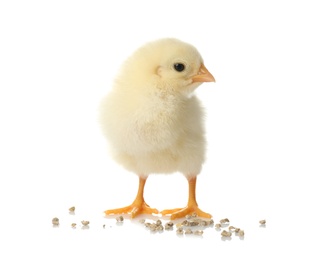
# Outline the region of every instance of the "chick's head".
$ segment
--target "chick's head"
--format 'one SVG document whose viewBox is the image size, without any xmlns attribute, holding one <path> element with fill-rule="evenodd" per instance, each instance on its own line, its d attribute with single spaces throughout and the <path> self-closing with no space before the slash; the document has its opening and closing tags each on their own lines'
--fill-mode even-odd
<svg viewBox="0 0 318 260">
<path fill-rule="evenodd" d="M 160 78 L 164 85 L 172 88 L 183 93 L 188 93 L 193 91 L 197 87 L 201 84 L 206 81 L 215 81 L 212 75 L 205 67 L 203 63 L 203 59 L 197 49 L 191 45 L 174 39 L 167 39 L 162 42 L 163 46 L 160 60 L 160 64 L 157 69 L 157 74 Z M 160 45 L 158 41 L 159 47 Z"/>
<path fill-rule="evenodd" d="M 189 44 L 173 38 L 165 38 L 146 44 L 135 52 L 128 60 L 122 72 L 123 73 L 130 78 L 130 82 L 138 82 L 137 86 L 147 86 L 147 88 L 154 85 L 158 88 L 165 89 L 169 89 L 184 94 L 188 94 L 204 82 L 215 82 L 214 78 L 210 72 L 204 66 L 202 57 L 195 47 Z M 152 85 L 148 83 L 152 81 Z"/>
</svg>

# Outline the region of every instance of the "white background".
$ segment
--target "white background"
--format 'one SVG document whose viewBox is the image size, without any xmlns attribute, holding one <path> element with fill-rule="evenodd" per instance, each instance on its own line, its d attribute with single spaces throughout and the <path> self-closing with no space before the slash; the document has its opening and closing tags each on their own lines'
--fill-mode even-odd
<svg viewBox="0 0 318 260">
<path fill-rule="evenodd" d="M 113 255 L 114 259 L 132 258 L 155 259 L 182 257 L 214 259 L 287 259 L 293 255 L 298 259 L 317 259 L 317 201 L 317 164 L 318 146 L 317 105 L 318 91 L 317 10 L 315 1 L 202 1 L 78 1 L 1 1 L 0 6 L 0 177 L 1 259 L 106 259 Z M 216 222 L 221 218 L 229 218 L 232 224 L 245 230 L 245 240 L 234 237 L 224 242 L 214 228 L 206 229 L 201 239 L 196 237 L 177 237 L 175 231 L 152 235 L 137 222 L 126 219 L 120 227 L 113 218 L 107 219 L 102 215 L 104 210 L 130 204 L 135 196 L 138 180 L 134 174 L 127 172 L 111 160 L 97 121 L 99 101 L 110 89 L 119 66 L 132 51 L 145 42 L 162 37 L 175 37 L 195 45 L 204 57 L 206 66 L 216 78 L 216 83 L 203 84 L 196 92 L 206 109 L 207 118 L 206 123 L 208 146 L 207 159 L 197 183 L 197 197 L 200 207 L 212 214 Z M 150 206 L 162 209 L 184 206 L 187 200 L 187 182 L 183 176 L 177 173 L 169 176 L 151 176 L 146 184 L 145 198 Z M 89 230 L 82 230 L 79 222 L 85 218 L 91 222 Z M 51 221 L 54 216 L 61 218 L 59 228 L 52 228 Z M 268 220 L 265 228 L 258 227 L 260 218 Z M 76 205 L 76 215 L 69 215 L 67 209 Z M 69 227 L 72 222 L 78 222 L 78 228 L 74 230 Z"/>
</svg>

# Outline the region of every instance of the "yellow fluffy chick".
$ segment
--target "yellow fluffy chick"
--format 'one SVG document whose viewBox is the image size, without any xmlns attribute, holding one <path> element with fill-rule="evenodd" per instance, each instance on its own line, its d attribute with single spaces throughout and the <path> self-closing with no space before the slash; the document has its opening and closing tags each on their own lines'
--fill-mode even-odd
<svg viewBox="0 0 318 260">
<path fill-rule="evenodd" d="M 146 44 L 133 53 L 123 65 L 114 83 L 112 91 L 102 100 L 100 117 L 102 130 L 109 142 L 111 150 L 115 160 L 129 171 L 136 173 L 139 177 L 139 187 L 136 198 L 130 206 L 105 211 L 105 215 L 118 214 L 129 214 L 134 217 L 140 214 L 159 214 L 158 210 L 148 206 L 143 198 L 144 186 L 149 175 L 153 173 L 167 174 L 177 172 L 181 172 L 187 178 L 189 185 L 189 195 L 187 207 L 161 211 L 161 215 L 171 215 L 171 219 L 181 218 L 189 214 L 196 213 L 199 217 L 211 218 L 211 215 L 200 210 L 196 201 L 195 191 L 196 185 L 196 178 L 200 171 L 205 158 L 205 142 L 203 122 L 203 113 L 198 99 L 193 95 L 193 91 L 203 82 L 215 82 L 214 78 L 204 65 L 203 60 L 196 48 L 189 44 L 173 38 L 165 38 Z"/>
</svg>

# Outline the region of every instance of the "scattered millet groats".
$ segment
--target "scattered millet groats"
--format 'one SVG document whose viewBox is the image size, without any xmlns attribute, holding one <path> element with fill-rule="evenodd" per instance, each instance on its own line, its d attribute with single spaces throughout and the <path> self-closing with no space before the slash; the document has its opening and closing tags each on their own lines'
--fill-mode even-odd
<svg viewBox="0 0 318 260">
<path fill-rule="evenodd" d="M 162 221 L 161 220 L 157 220 L 157 221 L 152 223 L 148 222 L 144 222 L 145 227 L 152 231 L 153 232 L 158 232 L 158 231 L 160 232 L 164 230 L 164 228 L 162 224 Z"/>
<path fill-rule="evenodd" d="M 166 223 L 165 226 L 165 230 L 172 230 L 174 225 L 175 224 L 171 221 L 170 221 Z"/>
<path fill-rule="evenodd" d="M 215 224 L 215 229 L 220 229 L 221 228 L 221 224 L 220 223 L 216 223 L 218 224 Z"/>
<path fill-rule="evenodd" d="M 198 236 L 202 236 L 204 232 L 203 230 L 197 230 L 193 232 L 193 234 Z"/>
<path fill-rule="evenodd" d="M 55 226 L 58 226 L 59 224 L 59 219 L 56 217 L 55 216 L 52 220 L 52 224 Z"/>
<path fill-rule="evenodd" d="M 235 233 L 238 233 L 240 230 L 240 228 L 235 228 L 234 232 L 235 230 Z"/>
<path fill-rule="evenodd" d="M 202 236 L 204 232 L 202 231 L 204 230 L 195 230 L 194 232 L 191 228 L 187 228 L 184 230 L 184 234 L 187 235 L 193 235 L 191 234 L 198 236 Z M 181 229 L 179 232 L 181 233 Z"/>
<path fill-rule="evenodd" d="M 199 226 L 203 227 L 206 226 L 210 226 L 214 224 L 214 223 L 213 219 L 207 220 L 202 219 L 197 217 L 197 214 L 193 213 L 195 214 L 190 215 L 186 215 L 186 219 L 182 222 L 181 222 L 180 226 L 191 226 L 191 227 L 195 226 Z"/>
<path fill-rule="evenodd" d="M 232 233 L 228 231 L 224 230 L 221 232 L 222 237 L 231 237 L 232 235 Z"/>
<path fill-rule="evenodd" d="M 183 235 L 184 233 L 184 231 L 182 227 L 178 227 L 180 228 L 177 228 L 176 233 L 178 235 Z"/>
<path fill-rule="evenodd" d="M 233 226 L 229 226 L 228 228 L 230 232 L 236 231 L 234 230 L 237 229 Z"/>
<path fill-rule="evenodd" d="M 265 225 L 266 224 L 266 220 L 261 220 L 258 222 L 262 225 Z"/>
<path fill-rule="evenodd" d="M 195 214 L 187 215 L 185 218 L 182 222 L 176 223 L 177 230 L 176 231 L 177 235 L 181 235 L 186 234 L 184 235 L 189 235 L 193 234 L 198 236 L 202 236 L 204 232 L 203 230 L 193 230 L 193 228 L 200 227 L 205 227 L 212 226 L 214 223 L 213 219 L 205 220 L 197 217 L 197 214 L 193 213 Z M 165 225 L 169 227 L 167 229 L 172 228 L 173 224 L 172 222 L 169 222 Z"/>
<path fill-rule="evenodd" d="M 156 227 L 156 231 L 163 231 L 164 229 L 165 228 L 161 225 L 159 225 Z"/>
<path fill-rule="evenodd" d="M 240 228 L 232 227 L 234 226 L 229 226 L 228 228 L 230 232 L 233 232 L 238 233 L 240 230 Z"/>
<path fill-rule="evenodd" d="M 186 230 L 185 228 L 184 234 L 189 235 L 189 234 L 193 234 L 193 233 L 192 229 L 188 228 Z"/>
<path fill-rule="evenodd" d="M 90 222 L 85 220 L 84 220 L 82 221 L 81 222 L 83 226 L 88 226 Z"/>
<path fill-rule="evenodd" d="M 244 237 L 244 234 L 245 236 L 244 230 L 239 230 L 237 233 L 239 237 Z"/>
<path fill-rule="evenodd" d="M 228 224 L 230 222 L 228 218 L 225 218 L 220 220 L 220 224 Z"/>
<path fill-rule="evenodd" d="M 214 223 L 213 219 L 205 220 L 200 218 L 195 214 L 190 214 L 192 215 L 187 215 L 183 221 L 176 223 L 169 221 L 163 225 L 162 221 L 159 219 L 152 223 L 148 222 L 144 219 L 139 220 L 140 223 L 144 224 L 145 227 L 154 232 L 161 232 L 165 230 L 173 230 L 174 226 L 177 226 L 176 233 L 178 235 L 189 235 L 194 234 L 192 235 L 202 236 L 204 232 L 203 230 L 196 230 L 197 227 L 205 227 L 212 226 Z M 229 218 L 224 218 L 219 221 L 219 223 L 215 224 L 215 230 L 222 230 L 221 235 L 224 238 L 230 238 L 233 232 L 242 239 L 245 235 L 244 230 L 233 226 L 229 226 L 227 230 L 223 229 L 230 224 Z M 52 220 L 53 226 L 59 226 L 59 220 L 56 216 Z M 122 223 L 124 220 L 124 216 L 119 216 L 115 219 L 118 223 Z M 81 221 L 84 229 L 85 226 L 87 229 L 90 222 L 86 220 Z M 265 226 L 266 220 L 259 220 L 259 225 Z M 70 213 L 75 212 L 75 208 L 74 206 L 68 209 Z M 71 223 L 71 227 L 75 229 L 77 225 L 76 223 Z M 103 228 L 107 227 L 104 223 Z"/>
<path fill-rule="evenodd" d="M 123 216 L 118 216 L 116 219 L 116 220 L 118 223 L 122 223 L 124 220 Z"/>
<path fill-rule="evenodd" d="M 73 206 L 69 208 L 69 212 L 72 213 L 76 212 L 75 211 L 75 207 Z"/>
</svg>

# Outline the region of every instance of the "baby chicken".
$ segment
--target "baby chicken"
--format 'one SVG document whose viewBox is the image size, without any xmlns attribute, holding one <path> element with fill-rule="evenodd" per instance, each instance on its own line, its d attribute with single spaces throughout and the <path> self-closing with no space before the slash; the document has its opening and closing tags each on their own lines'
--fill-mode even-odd
<svg viewBox="0 0 318 260">
<path fill-rule="evenodd" d="M 203 113 L 198 99 L 193 95 L 193 91 L 204 82 L 215 82 L 214 78 L 204 65 L 203 60 L 196 48 L 189 44 L 173 38 L 165 38 L 146 44 L 133 53 L 123 65 L 114 83 L 113 89 L 102 101 L 100 119 L 103 132 L 108 139 L 113 156 L 116 161 L 129 171 L 133 172 L 139 176 L 139 187 L 136 198 L 130 206 L 105 211 L 105 215 L 118 214 L 130 214 L 132 218 L 140 214 L 159 214 L 158 210 L 147 205 L 143 196 L 145 184 L 148 176 L 152 173 L 160 173 L 165 174 L 180 172 L 187 178 L 189 186 L 189 194 L 187 207 L 160 211 L 161 215 L 170 215 L 171 219 L 181 218 L 189 214 L 196 213 L 199 217 L 211 218 L 211 215 L 199 209 L 196 199 L 196 178 L 200 171 L 205 158 L 205 142 L 203 122 Z"/>
</svg>

